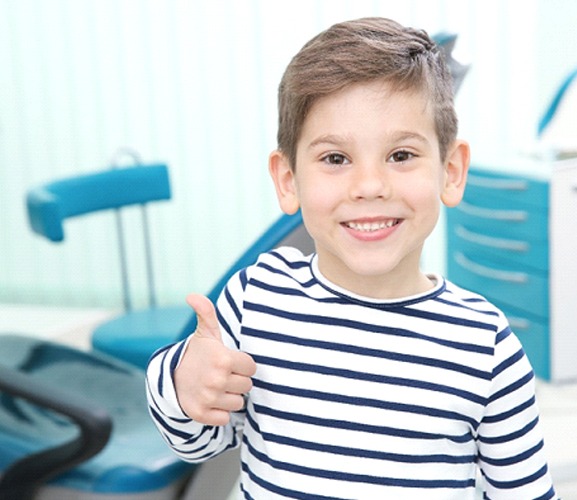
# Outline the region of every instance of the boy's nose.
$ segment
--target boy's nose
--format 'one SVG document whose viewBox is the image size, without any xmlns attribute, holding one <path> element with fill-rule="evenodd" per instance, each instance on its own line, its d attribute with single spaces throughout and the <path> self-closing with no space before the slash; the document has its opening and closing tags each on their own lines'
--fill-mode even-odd
<svg viewBox="0 0 577 500">
<path fill-rule="evenodd" d="M 350 188 L 351 198 L 356 199 L 372 199 L 381 198 L 385 199 L 390 197 L 392 193 L 392 186 L 390 180 L 387 175 L 386 166 L 377 163 L 368 165 L 358 165 L 353 174 Z"/>
</svg>

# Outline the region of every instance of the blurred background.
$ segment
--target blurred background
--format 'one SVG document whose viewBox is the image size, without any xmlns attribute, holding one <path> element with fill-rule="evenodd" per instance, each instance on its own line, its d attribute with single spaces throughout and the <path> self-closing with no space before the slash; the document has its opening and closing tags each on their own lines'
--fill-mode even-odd
<svg viewBox="0 0 577 500">
<path fill-rule="evenodd" d="M 118 148 L 132 148 L 147 162 L 166 162 L 170 169 L 174 199 L 151 208 L 150 217 L 160 304 L 181 304 L 186 293 L 206 291 L 243 248 L 280 214 L 267 170 L 267 156 L 276 145 L 276 95 L 278 82 L 289 60 L 309 38 L 335 22 L 363 16 L 384 15 L 434 34 L 445 31 L 459 34 L 454 57 L 472 65 L 456 99 L 460 122 L 460 136 L 471 142 L 473 157 L 496 158 L 530 150 L 535 142 L 538 121 L 560 82 L 577 65 L 577 3 L 570 0 L 373 0 L 81 0 L 0 0 L 0 285 L 0 303 L 121 308 L 115 233 L 108 214 L 68 222 L 65 244 L 51 244 L 29 231 L 24 202 L 25 191 L 36 183 L 108 167 Z M 432 239 L 423 259 L 426 270 L 444 271 L 444 239 L 439 231 Z M 135 270 L 131 286 L 139 297 L 142 272 Z M 130 249 L 132 262 L 139 262 L 138 245 Z"/>
</svg>

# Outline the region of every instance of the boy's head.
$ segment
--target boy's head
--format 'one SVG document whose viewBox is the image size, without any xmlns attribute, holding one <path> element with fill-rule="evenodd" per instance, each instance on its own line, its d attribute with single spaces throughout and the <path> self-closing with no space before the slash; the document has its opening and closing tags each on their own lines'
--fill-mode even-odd
<svg viewBox="0 0 577 500">
<path fill-rule="evenodd" d="M 455 140 L 457 132 L 457 119 L 453 104 L 452 78 L 441 53 L 435 44 L 424 31 L 404 27 L 394 21 L 382 18 L 366 18 L 337 24 L 310 40 L 291 61 L 284 74 L 279 87 L 279 108 L 278 149 L 286 155 L 293 170 L 296 165 L 296 149 L 303 125 L 312 106 L 319 98 L 329 95 L 352 84 L 380 79 L 384 80 L 400 91 L 413 90 L 420 91 L 432 104 L 436 132 L 438 137 L 441 160 L 444 160 L 450 144 Z"/>
</svg>

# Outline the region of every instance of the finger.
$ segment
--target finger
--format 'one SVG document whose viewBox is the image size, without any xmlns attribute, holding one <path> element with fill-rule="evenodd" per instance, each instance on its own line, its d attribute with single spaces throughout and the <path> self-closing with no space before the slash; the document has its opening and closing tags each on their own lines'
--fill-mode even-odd
<svg viewBox="0 0 577 500">
<path fill-rule="evenodd" d="M 242 395 L 234 394 L 227 394 L 222 395 L 214 406 L 210 411 L 219 410 L 230 412 L 234 412 L 239 411 L 243 409 L 245 405 L 245 401 Z"/>
<path fill-rule="evenodd" d="M 186 299 L 187 303 L 195 310 L 197 317 L 197 327 L 195 335 L 202 337 L 209 337 L 221 341 L 220 329 L 214 305 L 207 297 L 199 294 L 189 294 Z"/>
<path fill-rule="evenodd" d="M 225 410 L 215 409 L 211 409 L 206 412 L 203 416 L 195 420 L 206 425 L 215 426 L 223 426 L 229 423 L 230 419 L 230 412 Z"/>
<path fill-rule="evenodd" d="M 249 392 L 252 388 L 253 384 L 251 378 L 244 376 L 232 374 L 230 375 L 226 385 L 226 392 L 230 394 L 242 395 Z"/>
<path fill-rule="evenodd" d="M 231 367 L 231 373 L 248 377 L 252 377 L 256 372 L 257 366 L 255 362 L 251 356 L 246 353 L 238 351 L 231 351 L 231 358 L 232 362 Z"/>
</svg>

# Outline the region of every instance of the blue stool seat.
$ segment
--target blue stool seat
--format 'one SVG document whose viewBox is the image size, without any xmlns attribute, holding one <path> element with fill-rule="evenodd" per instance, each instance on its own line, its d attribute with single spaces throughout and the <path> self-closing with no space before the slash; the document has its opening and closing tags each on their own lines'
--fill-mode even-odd
<svg viewBox="0 0 577 500">
<path fill-rule="evenodd" d="M 154 352 L 160 348 L 175 342 L 177 337 L 191 317 L 192 311 L 188 305 L 181 306 L 165 307 L 129 311 L 98 326 L 92 333 L 92 345 L 94 349 L 128 362 L 137 367 L 146 367 L 149 359 Z"/>
</svg>

